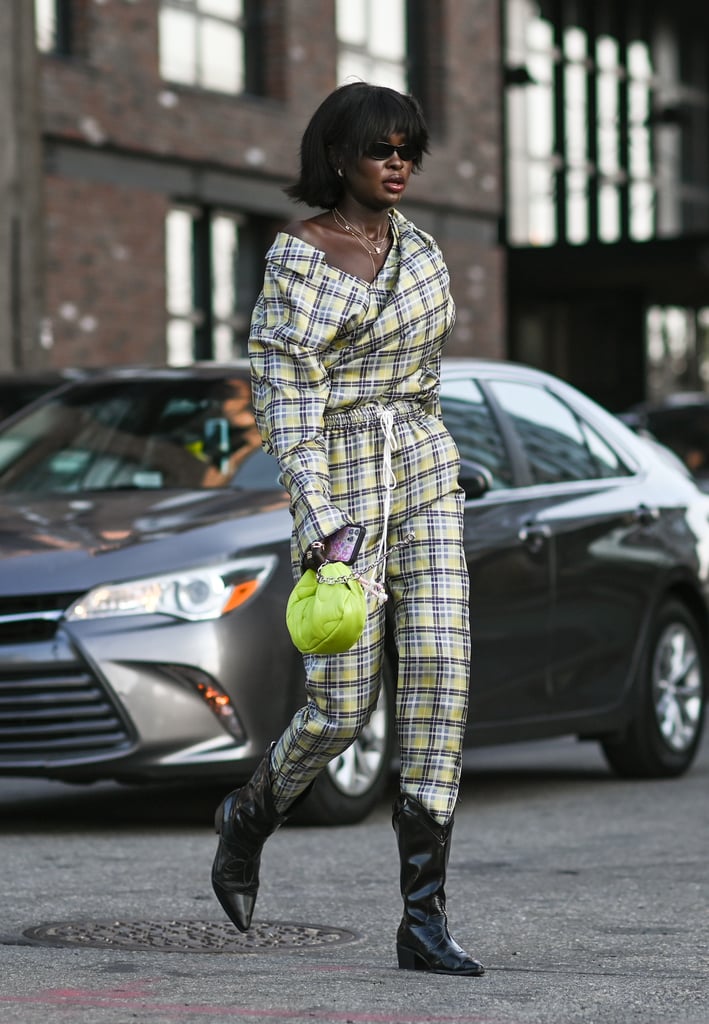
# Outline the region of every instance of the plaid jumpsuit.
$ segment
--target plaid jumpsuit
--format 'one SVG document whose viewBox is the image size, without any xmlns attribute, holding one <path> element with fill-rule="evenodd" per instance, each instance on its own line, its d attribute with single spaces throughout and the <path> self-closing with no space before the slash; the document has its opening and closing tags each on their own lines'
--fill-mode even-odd
<svg viewBox="0 0 709 1024">
<path fill-rule="evenodd" d="M 468 575 L 462 545 L 464 496 L 458 484 L 459 453 L 442 421 L 438 396 L 441 349 L 455 321 L 447 269 L 435 241 L 395 211 L 391 212 L 394 242 L 381 272 L 371 284 L 328 265 L 323 252 L 293 236 L 280 232 L 267 255 L 264 286 L 253 313 L 249 349 L 256 417 L 266 450 L 276 455 L 294 519 L 292 554 L 294 578 L 299 577 L 301 557 L 310 544 L 355 521 L 368 531 L 355 567 L 368 566 L 376 557 L 387 519 L 387 546 L 413 532 L 414 542 L 389 554 L 384 571 L 399 658 L 396 703 L 402 792 L 416 798 L 441 825 L 450 821 L 457 797 L 467 708 L 470 657 Z M 295 715 L 271 753 L 273 791 L 278 809 L 285 810 L 331 759 L 347 748 L 366 724 L 377 703 L 384 647 L 385 609 L 371 599 L 365 629 L 355 647 L 341 655 L 305 655 L 307 702 Z"/>
</svg>

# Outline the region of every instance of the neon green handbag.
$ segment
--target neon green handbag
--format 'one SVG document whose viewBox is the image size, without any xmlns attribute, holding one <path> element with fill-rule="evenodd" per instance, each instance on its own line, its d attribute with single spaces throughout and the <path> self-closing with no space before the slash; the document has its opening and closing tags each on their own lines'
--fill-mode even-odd
<svg viewBox="0 0 709 1024">
<path fill-rule="evenodd" d="M 286 610 L 286 624 L 292 640 L 297 649 L 306 654 L 334 654 L 346 652 L 357 642 L 364 628 L 367 613 L 366 594 L 361 584 L 353 577 L 351 568 L 341 562 L 328 562 L 320 566 L 317 573 L 312 569 L 307 570 L 296 584 L 289 597 Z"/>
</svg>

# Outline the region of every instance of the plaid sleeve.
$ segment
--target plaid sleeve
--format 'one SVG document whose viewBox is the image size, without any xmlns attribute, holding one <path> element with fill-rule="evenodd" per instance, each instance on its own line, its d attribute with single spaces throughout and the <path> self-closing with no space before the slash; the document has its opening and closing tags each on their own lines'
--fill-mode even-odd
<svg viewBox="0 0 709 1024">
<path fill-rule="evenodd" d="M 323 363 L 324 355 L 337 336 L 341 317 L 332 295 L 326 295 L 322 275 L 312 273 L 316 250 L 312 250 L 313 256 L 309 259 L 300 252 L 298 259 L 268 260 L 263 290 L 254 310 L 249 343 L 254 410 L 265 448 L 276 456 L 281 470 L 281 479 L 290 496 L 297 538 L 303 551 L 315 540 L 331 535 L 350 520 L 331 500 L 327 449 L 323 431 L 323 417 L 330 393 L 330 379 Z"/>
</svg>

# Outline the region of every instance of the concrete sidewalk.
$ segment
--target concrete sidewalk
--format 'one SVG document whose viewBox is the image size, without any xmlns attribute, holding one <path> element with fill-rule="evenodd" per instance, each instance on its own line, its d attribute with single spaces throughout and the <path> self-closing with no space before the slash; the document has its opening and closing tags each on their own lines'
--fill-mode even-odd
<svg viewBox="0 0 709 1024">
<path fill-rule="evenodd" d="M 413 1024 L 455 1022 L 505 1024 L 708 1024 L 709 988 L 707 751 L 693 772 L 681 781 L 624 783 L 609 776 L 594 748 L 555 744 L 478 754 L 463 786 L 449 871 L 449 914 L 453 935 L 487 965 L 482 979 L 460 979 L 398 971 L 393 940 L 400 913 L 396 851 L 387 802 L 366 822 L 347 829 L 281 829 L 266 846 L 255 924 L 261 934 L 300 943 L 290 949 L 256 945 L 253 952 L 167 952 L 22 944 L 28 928 L 50 922 L 124 922 L 149 922 L 167 933 L 201 920 L 206 938 L 225 934 L 225 920 L 210 890 L 209 871 L 216 841 L 208 826 L 211 802 L 167 809 L 150 794 L 124 790 L 84 791 L 70 799 L 47 786 L 40 797 L 0 791 L 3 914 L 0 939 L 0 1024 L 102 1024 L 257 1021 Z"/>
</svg>

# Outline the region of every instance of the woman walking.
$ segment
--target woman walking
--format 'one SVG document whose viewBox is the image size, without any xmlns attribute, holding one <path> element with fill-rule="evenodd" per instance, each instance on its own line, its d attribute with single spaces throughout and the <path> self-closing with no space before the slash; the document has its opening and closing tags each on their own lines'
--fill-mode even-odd
<svg viewBox="0 0 709 1024">
<path fill-rule="evenodd" d="M 392 817 L 400 855 L 404 914 L 395 939 L 400 968 L 469 976 L 483 975 L 483 966 L 450 938 L 446 919 L 445 878 L 461 769 L 461 751 L 467 712 L 470 649 L 467 569 L 462 545 L 464 496 L 458 484 L 459 453 L 439 414 L 440 352 L 455 320 L 448 273 L 436 243 L 396 211 L 412 172 L 419 170 L 428 145 L 428 132 L 417 101 L 388 88 L 356 83 L 335 89 L 316 110 L 302 138 L 300 179 L 287 191 L 295 199 L 324 212 L 286 226 L 267 253 L 264 285 L 253 315 L 249 348 L 255 413 L 265 448 L 277 457 L 293 514 L 292 558 L 294 575 L 323 563 L 326 540 L 351 523 L 367 530 L 355 567 L 376 564 L 374 583 L 388 594 L 398 655 L 396 713 L 402 777 Z M 241 931 L 249 928 L 257 894 L 261 851 L 266 838 L 282 824 L 325 766 L 355 740 L 377 705 L 384 652 L 385 608 L 371 597 L 364 633 L 346 654 L 305 656 L 307 700 L 246 785 L 227 796 L 217 813 L 218 844 L 212 883 L 225 912 Z"/>
</svg>

